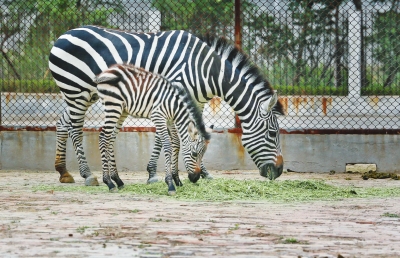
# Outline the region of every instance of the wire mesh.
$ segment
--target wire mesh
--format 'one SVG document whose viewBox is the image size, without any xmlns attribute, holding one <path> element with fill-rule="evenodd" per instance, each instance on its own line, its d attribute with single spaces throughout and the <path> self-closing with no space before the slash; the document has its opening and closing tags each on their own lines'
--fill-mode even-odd
<svg viewBox="0 0 400 258">
<path fill-rule="evenodd" d="M 10 1 L 0 1 L 1 11 L 0 43 L 2 54 L 0 58 L 0 86 L 1 96 L 0 123 L 1 127 L 54 126 L 66 106 L 48 68 L 48 56 L 53 43 L 60 35 L 68 30 L 82 25 L 93 24 L 130 31 L 147 32 L 182 29 L 197 34 L 211 33 L 238 42 L 234 31 L 241 30 L 240 47 L 259 68 L 278 93 L 288 115 L 279 118 L 281 129 L 400 129 L 400 29 L 398 25 L 400 20 L 400 1 L 358 1 L 240 0 L 216 0 L 193 1 L 189 0 L 169 1 L 165 0 L 69 1 L 14 0 Z M 221 128 L 236 128 L 235 115 L 230 106 L 217 97 L 206 105 L 203 114 L 206 124 Z M 85 127 L 100 127 L 103 120 L 101 103 L 95 103 L 87 112 Z M 153 126 L 149 119 L 128 118 L 123 126 L 140 127 Z M 240 6 L 239 24 L 234 10 Z"/>
</svg>

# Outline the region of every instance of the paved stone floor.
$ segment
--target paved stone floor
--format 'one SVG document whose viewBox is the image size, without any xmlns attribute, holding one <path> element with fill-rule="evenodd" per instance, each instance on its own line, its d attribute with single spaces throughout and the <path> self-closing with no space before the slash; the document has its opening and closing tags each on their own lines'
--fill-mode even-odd
<svg viewBox="0 0 400 258">
<path fill-rule="evenodd" d="M 152 198 L 130 195 L 102 193 L 93 194 L 47 191 L 33 191 L 32 187 L 39 184 L 59 184 L 56 172 L 20 171 L 0 171 L 0 257 L 167 257 L 343 257 L 400 257 L 400 218 L 381 216 L 385 213 L 400 214 L 400 198 L 347 199 L 339 201 L 317 201 L 301 203 L 239 202 L 188 202 L 172 200 L 167 198 Z M 344 185 L 351 184 L 362 186 L 400 186 L 400 181 L 390 180 L 361 180 L 360 175 L 338 174 L 334 175 L 297 173 L 285 173 L 277 180 L 286 180 L 302 178 L 325 178 L 328 183 Z M 214 177 L 259 178 L 258 171 L 211 171 Z M 146 176 L 144 172 L 124 172 L 121 176 L 127 184 L 134 182 L 145 182 Z M 78 183 L 84 183 L 77 173 L 72 173 Z"/>
</svg>

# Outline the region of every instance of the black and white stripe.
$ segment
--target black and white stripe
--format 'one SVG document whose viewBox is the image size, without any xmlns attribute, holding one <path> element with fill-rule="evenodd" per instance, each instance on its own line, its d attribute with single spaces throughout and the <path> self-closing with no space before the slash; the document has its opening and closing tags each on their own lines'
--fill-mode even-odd
<svg viewBox="0 0 400 258">
<path fill-rule="evenodd" d="M 137 33 L 115 30 L 94 26 L 86 26 L 66 32 L 56 41 L 51 51 L 49 60 L 50 69 L 66 100 L 68 108 L 57 124 L 57 147 L 56 168 L 60 173 L 62 178 L 69 176 L 65 165 L 65 143 L 69 133 L 72 139 L 79 162 L 81 175 L 86 179 L 92 176 L 83 153 L 81 136 L 84 114 L 89 106 L 97 99 L 97 93 L 96 86 L 91 80 L 95 74 L 99 74 L 113 64 L 118 63 L 128 63 L 162 75 L 170 81 L 185 88 L 197 103 L 201 107 L 214 96 L 219 96 L 231 106 L 240 119 L 243 132 L 242 141 L 244 146 L 259 169 L 262 176 L 267 176 L 272 179 L 277 178 L 281 174 L 283 167 L 283 161 L 279 139 L 279 128 L 276 115 L 283 114 L 282 106 L 275 97 L 271 86 L 261 75 L 258 69 L 250 62 L 246 56 L 225 39 L 205 37 L 201 39 L 183 31 L 171 31 L 155 33 Z M 156 135 L 156 145 L 149 166 L 150 182 L 155 173 L 155 161 L 158 157 L 160 145 L 159 139 Z M 202 166 L 202 173 L 208 174 Z"/>
<path fill-rule="evenodd" d="M 195 183 L 200 177 L 200 164 L 211 136 L 205 129 L 201 113 L 183 88 L 173 85 L 161 76 L 131 65 L 114 65 L 94 78 L 94 81 L 97 85 L 98 93 L 104 107 L 105 119 L 99 139 L 99 145 L 102 159 L 103 177 L 103 182 L 107 184 L 111 192 L 116 190 L 113 180 L 117 183 L 119 189 L 124 186 L 117 173 L 113 149 L 110 145 L 113 136 L 120 128 L 125 119 L 129 115 L 142 118 L 150 118 L 155 125 L 157 133 L 160 137 L 165 154 L 166 176 L 165 181 L 168 185 L 169 194 L 176 193 L 172 178 L 176 185 L 182 185 L 178 175 L 178 171 L 172 159 L 172 142 L 169 135 L 168 123 L 173 123 L 176 133 L 184 146 L 182 152 L 185 166 L 189 174 L 189 179 Z"/>
</svg>

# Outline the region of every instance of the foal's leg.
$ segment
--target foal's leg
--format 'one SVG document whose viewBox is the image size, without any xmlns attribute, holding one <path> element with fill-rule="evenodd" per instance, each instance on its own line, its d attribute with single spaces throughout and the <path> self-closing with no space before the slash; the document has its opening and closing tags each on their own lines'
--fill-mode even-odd
<svg viewBox="0 0 400 258">
<path fill-rule="evenodd" d="M 177 186 L 181 186 L 183 185 L 179 178 L 178 167 L 178 161 L 180 145 L 180 142 L 178 134 L 174 125 L 168 125 L 169 132 L 171 140 L 172 154 L 171 160 L 172 164 L 172 176 Z M 148 184 L 153 183 L 158 181 L 157 174 L 157 162 L 161 152 L 162 144 L 158 130 L 156 130 L 155 137 L 155 143 L 151 157 L 147 167 L 147 170 L 149 174 L 149 178 L 147 181 Z"/>
<path fill-rule="evenodd" d="M 178 164 L 180 145 L 180 139 L 178 133 L 174 124 L 172 123 L 168 123 L 169 136 L 170 136 L 171 141 L 172 153 L 171 160 L 171 164 L 172 176 L 176 186 L 183 186 L 183 185 L 179 177 Z"/>
<path fill-rule="evenodd" d="M 155 137 L 155 141 L 151 157 L 147 166 L 147 170 L 149 174 L 149 178 L 147 181 L 148 184 L 157 182 L 158 181 L 157 174 L 157 162 L 161 152 L 162 146 L 162 144 L 159 133 L 156 129 Z"/>
<path fill-rule="evenodd" d="M 118 190 L 112 181 L 112 179 L 116 181 L 119 186 L 123 186 L 123 182 L 119 178 L 116 168 L 115 161 L 113 144 L 115 140 L 117 128 L 120 120 L 125 120 L 126 116 L 125 114 L 122 119 L 121 119 L 122 109 L 122 105 L 118 105 L 115 102 L 110 108 L 105 101 L 105 105 L 103 102 L 105 118 L 103 126 L 99 136 L 99 147 L 101 155 L 102 163 L 103 177 L 103 181 L 109 188 L 109 192 L 117 192 Z"/>
<path fill-rule="evenodd" d="M 99 146 L 101 157 L 102 163 L 103 177 L 103 181 L 108 187 L 110 192 L 117 192 L 118 190 L 115 186 L 111 179 L 109 171 L 109 155 L 108 151 L 109 147 L 109 142 L 111 137 L 112 131 L 113 130 L 104 126 L 103 127 L 99 136 Z"/>
<path fill-rule="evenodd" d="M 168 194 L 173 196 L 176 192 L 175 186 L 174 186 L 171 172 L 171 168 L 172 162 L 171 163 L 172 149 L 170 139 L 168 131 L 167 124 L 165 120 L 162 116 L 155 113 L 152 114 L 152 119 L 156 127 L 156 129 L 159 133 L 160 139 L 162 141 L 162 145 L 164 149 L 165 159 L 165 164 L 166 172 L 165 181 L 168 186 Z"/>
<path fill-rule="evenodd" d="M 112 180 L 117 183 L 118 189 L 122 189 L 124 187 L 124 183 L 123 182 L 120 178 L 118 174 L 116 165 L 115 156 L 114 145 L 117 135 L 119 132 L 125 120 L 128 116 L 129 114 L 125 112 L 123 112 L 114 128 L 108 147 L 109 149 L 109 157 L 108 161 L 109 167 L 109 172 Z"/>
</svg>

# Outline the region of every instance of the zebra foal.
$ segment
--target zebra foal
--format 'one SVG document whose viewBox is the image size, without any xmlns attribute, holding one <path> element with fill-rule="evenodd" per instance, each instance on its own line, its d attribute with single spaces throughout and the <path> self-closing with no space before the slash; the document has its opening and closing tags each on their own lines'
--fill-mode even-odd
<svg viewBox="0 0 400 258">
<path fill-rule="evenodd" d="M 174 145 L 179 144 L 179 139 L 170 139 L 170 135 L 178 135 L 183 144 L 183 157 L 190 181 L 195 182 L 199 179 L 201 170 L 200 165 L 210 139 L 210 135 L 205 128 L 201 113 L 190 97 L 182 87 L 172 84 L 162 76 L 131 65 L 113 65 L 95 77 L 93 81 L 97 84 L 97 89 L 105 111 L 105 120 L 99 138 L 99 146 L 101 154 L 103 174 L 103 181 L 109 188 L 110 192 L 118 191 L 112 180 L 116 182 L 120 190 L 124 185 L 117 172 L 113 147 L 115 135 L 128 115 L 151 119 L 155 125 L 157 133 L 160 137 L 165 154 L 166 175 L 165 180 L 168 186 L 168 194 L 174 194 L 176 190 L 173 181 L 178 186 L 182 185 L 178 174 L 177 161 L 172 158 L 178 155 L 173 155 Z M 169 133 L 169 127 L 176 131 Z"/>
</svg>

